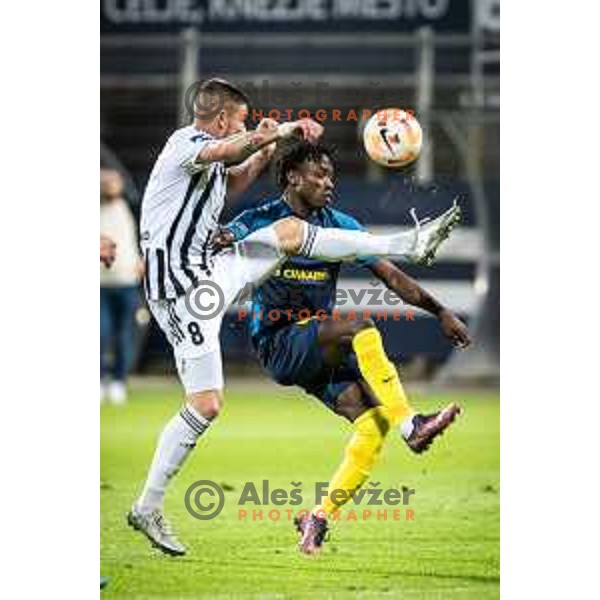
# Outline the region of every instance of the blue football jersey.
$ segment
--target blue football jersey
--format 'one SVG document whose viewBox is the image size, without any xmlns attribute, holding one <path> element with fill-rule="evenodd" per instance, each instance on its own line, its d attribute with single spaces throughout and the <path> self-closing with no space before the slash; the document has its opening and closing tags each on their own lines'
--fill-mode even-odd
<svg viewBox="0 0 600 600">
<path fill-rule="evenodd" d="M 250 333 L 254 344 L 258 344 L 263 337 L 273 333 L 281 327 L 305 318 L 307 314 L 313 316 L 319 311 L 324 311 L 329 314 L 335 305 L 337 280 L 341 266 L 341 262 L 326 262 L 297 256 L 288 258 L 260 287 L 254 289 L 250 317 Z M 245 211 L 232 221 L 225 228 L 233 233 L 237 242 L 254 231 L 269 225 L 279 220 L 293 215 L 292 208 L 281 198 L 277 198 L 265 202 L 257 207 Z M 363 225 L 347 213 L 328 207 L 314 210 L 305 221 L 322 227 L 355 230 L 364 230 Z M 377 262 L 377 258 L 356 260 L 357 263 L 368 266 Z"/>
</svg>

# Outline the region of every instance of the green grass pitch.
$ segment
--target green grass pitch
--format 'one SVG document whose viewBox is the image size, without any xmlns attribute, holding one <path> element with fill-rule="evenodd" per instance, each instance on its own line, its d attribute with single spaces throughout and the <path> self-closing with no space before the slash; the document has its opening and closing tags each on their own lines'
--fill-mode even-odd
<svg viewBox="0 0 600 600">
<path fill-rule="evenodd" d="M 152 549 L 142 536 L 126 527 L 125 514 L 143 481 L 159 431 L 179 406 L 180 392 L 177 386 L 133 388 L 130 403 L 124 408 L 105 407 L 101 408 L 101 574 L 111 577 L 102 597 L 144 600 L 186 598 L 470 598 L 499 598 L 499 396 L 491 392 L 412 394 L 413 406 L 426 413 L 452 400 L 460 401 L 465 411 L 452 428 L 422 457 L 411 454 L 398 436 L 390 436 L 371 478 L 385 488 L 406 486 L 416 490 L 410 501 L 415 521 L 389 521 L 377 520 L 335 522 L 331 538 L 320 557 L 307 557 L 297 554 L 295 532 L 284 511 L 279 522 L 268 521 L 265 513 L 274 506 L 263 507 L 264 521 L 238 521 L 238 500 L 245 481 L 270 480 L 272 486 L 291 490 L 290 482 L 303 481 L 303 506 L 311 509 L 314 481 L 327 481 L 339 463 L 350 429 L 343 421 L 298 390 L 247 382 L 229 387 L 224 412 L 173 482 L 166 501 L 166 514 L 189 551 L 182 559 L 164 556 Z M 185 489 L 198 479 L 208 479 L 227 485 L 225 508 L 217 518 L 206 522 L 195 519 L 184 508 Z M 367 506 L 356 507 L 358 515 Z"/>
</svg>

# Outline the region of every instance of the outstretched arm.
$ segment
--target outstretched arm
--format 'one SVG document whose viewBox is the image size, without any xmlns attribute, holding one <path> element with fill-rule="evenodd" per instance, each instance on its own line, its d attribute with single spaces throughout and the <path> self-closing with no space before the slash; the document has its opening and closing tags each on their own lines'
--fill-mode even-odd
<svg viewBox="0 0 600 600">
<path fill-rule="evenodd" d="M 256 130 L 236 134 L 220 140 L 214 140 L 204 146 L 199 152 L 195 160 L 199 165 L 214 162 L 224 162 L 228 165 L 240 164 L 264 147 L 274 143 L 281 139 L 295 135 L 300 135 L 308 141 L 314 142 L 322 135 L 323 127 L 319 124 L 309 119 L 279 124 L 270 119 L 263 119 Z"/>
<path fill-rule="evenodd" d="M 267 118 L 262 120 L 257 129 L 257 133 L 265 139 L 270 139 L 274 136 L 276 140 L 264 146 L 241 163 L 228 168 L 227 197 L 228 201 L 234 199 L 245 191 L 256 179 L 268 165 L 275 151 L 276 141 L 291 135 L 299 135 L 310 141 L 315 141 L 322 135 L 323 127 L 316 122 L 308 120 L 292 123 L 287 123 L 280 125 L 275 121 Z"/>
<path fill-rule="evenodd" d="M 370 267 L 373 273 L 391 289 L 398 294 L 401 299 L 407 303 L 425 310 L 439 319 L 442 330 L 446 337 L 457 347 L 466 348 L 471 344 L 472 340 L 466 325 L 414 280 L 402 271 L 392 262 L 384 259 L 378 261 Z"/>
</svg>

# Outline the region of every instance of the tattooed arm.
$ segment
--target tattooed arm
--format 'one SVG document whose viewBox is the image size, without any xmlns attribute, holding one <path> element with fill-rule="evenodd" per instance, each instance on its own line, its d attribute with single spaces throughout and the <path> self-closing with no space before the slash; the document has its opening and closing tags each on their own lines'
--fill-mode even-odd
<svg viewBox="0 0 600 600">
<path fill-rule="evenodd" d="M 231 201 L 240 195 L 250 186 L 269 164 L 275 149 L 275 143 L 271 143 L 252 155 L 243 162 L 229 168 L 227 178 L 227 200 Z"/>
<path fill-rule="evenodd" d="M 246 159 L 231 166 L 228 171 L 227 194 L 227 199 L 231 200 L 243 193 L 262 172 L 268 165 L 274 153 L 277 140 L 293 135 L 300 135 L 311 141 L 316 141 L 323 131 L 323 127 L 314 121 L 304 120 L 291 123 L 278 124 L 270 119 L 264 119 L 253 134 L 255 136 L 261 136 L 250 140 L 238 155 L 250 154 Z"/>
<path fill-rule="evenodd" d="M 322 135 L 323 127 L 314 121 L 307 119 L 279 124 L 270 119 L 263 119 L 255 131 L 239 133 L 221 140 L 216 140 L 207 145 L 201 150 L 196 158 L 196 163 L 205 163 L 222 161 L 229 165 L 239 165 L 257 152 L 281 139 L 294 135 L 299 135 L 309 141 L 314 142 Z"/>
</svg>

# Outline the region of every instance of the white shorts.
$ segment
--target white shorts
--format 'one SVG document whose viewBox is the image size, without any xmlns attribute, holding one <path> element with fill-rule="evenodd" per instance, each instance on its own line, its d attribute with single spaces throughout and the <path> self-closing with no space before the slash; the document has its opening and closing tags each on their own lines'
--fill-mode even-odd
<svg viewBox="0 0 600 600">
<path fill-rule="evenodd" d="M 223 372 L 219 334 L 224 314 L 233 301 L 248 284 L 260 284 L 286 257 L 273 248 L 261 247 L 259 252 L 241 242 L 222 251 L 213 258 L 209 275 L 197 266 L 190 267 L 200 283 L 184 296 L 163 300 L 147 300 L 150 310 L 172 346 L 179 376 L 187 394 L 210 390 L 219 390 L 223 388 Z"/>
</svg>

